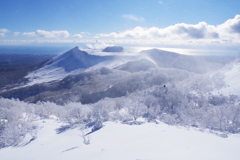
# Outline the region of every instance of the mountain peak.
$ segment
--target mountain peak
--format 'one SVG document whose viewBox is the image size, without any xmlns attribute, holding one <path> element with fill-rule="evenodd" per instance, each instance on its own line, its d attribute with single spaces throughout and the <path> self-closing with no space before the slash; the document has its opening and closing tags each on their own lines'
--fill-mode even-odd
<svg viewBox="0 0 240 160">
<path fill-rule="evenodd" d="M 83 57 L 90 55 L 87 52 L 83 51 L 80 50 L 79 47 L 77 47 L 77 46 L 73 48 L 53 58 L 45 64 L 50 65 L 54 64 L 64 61 L 68 62 L 66 61 L 69 61 L 70 62 L 75 59 L 80 59 L 85 58 Z"/>
<path fill-rule="evenodd" d="M 154 54 L 158 54 L 162 56 L 164 55 L 173 56 L 177 56 L 180 54 L 173 52 L 167 51 L 159 49 L 153 48 L 154 49 L 146 50 L 141 51 L 141 53 L 150 55 Z"/>
<path fill-rule="evenodd" d="M 63 68 L 66 72 L 70 72 L 77 69 L 84 69 L 92 66 L 102 61 L 102 59 L 100 56 L 92 55 L 86 52 L 79 49 L 79 47 L 75 47 L 70 50 L 56 57 L 51 60 L 50 65 L 54 66 L 59 68 L 59 67 Z"/>
<path fill-rule="evenodd" d="M 106 48 L 101 51 L 103 52 L 123 52 L 123 47 L 119 46 L 108 46 L 110 47 L 106 47 Z"/>
<path fill-rule="evenodd" d="M 69 50 L 69 51 L 73 50 L 71 51 L 76 51 L 80 50 L 78 46 L 75 47 Z"/>
</svg>

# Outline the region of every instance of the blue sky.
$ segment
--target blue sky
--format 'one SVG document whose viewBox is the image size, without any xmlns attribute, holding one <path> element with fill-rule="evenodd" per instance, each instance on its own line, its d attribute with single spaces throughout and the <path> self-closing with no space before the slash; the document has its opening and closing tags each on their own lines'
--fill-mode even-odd
<svg viewBox="0 0 240 160">
<path fill-rule="evenodd" d="M 220 44 L 238 46 L 240 37 L 240 12 L 239 8 L 240 4 L 239 0 L 173 0 L 1 0 L 0 11 L 0 44 L 16 44 L 41 42 L 42 43 L 76 43 L 80 42 L 87 43 L 93 43 L 97 42 L 108 43 L 120 43 L 145 44 L 174 45 L 186 45 L 190 44 L 197 45 L 213 45 Z"/>
</svg>

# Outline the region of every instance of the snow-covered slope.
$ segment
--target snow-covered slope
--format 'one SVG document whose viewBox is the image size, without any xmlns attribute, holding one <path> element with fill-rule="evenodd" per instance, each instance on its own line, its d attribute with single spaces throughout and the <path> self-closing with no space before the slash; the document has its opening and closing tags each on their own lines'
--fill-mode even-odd
<svg viewBox="0 0 240 160">
<path fill-rule="evenodd" d="M 76 74 L 77 74 L 83 71 L 86 71 L 98 69 L 102 67 L 106 67 L 113 68 L 117 67 L 132 60 L 137 60 L 136 56 L 132 56 L 110 55 L 101 55 L 102 52 L 99 52 L 98 55 L 89 54 L 88 52 L 80 50 L 78 47 L 76 47 L 58 56 L 53 58 L 42 66 L 41 68 L 31 73 L 30 73 L 26 76 L 30 81 L 29 85 L 40 83 L 48 82 L 56 80 L 60 80 L 64 78 L 69 75 Z"/>
<path fill-rule="evenodd" d="M 113 61 L 114 57 L 112 56 L 103 56 L 91 55 L 84 51 L 82 51 L 77 47 L 76 47 L 72 49 L 56 57 L 55 57 L 49 61 L 41 68 L 29 74 L 26 78 L 30 78 L 31 84 L 47 82 L 55 80 L 60 80 L 70 74 L 73 74 L 77 72 L 83 71 L 102 62 L 107 61 Z"/>
<path fill-rule="evenodd" d="M 83 132 L 78 129 L 71 129 L 58 134 L 56 130 L 63 124 L 55 120 L 42 120 L 37 134 L 37 138 L 28 144 L 26 144 L 32 137 L 29 135 L 21 145 L 14 147 L 4 148 L 0 150 L 0 154 L 1 160 L 14 160 L 18 159 L 25 160 L 51 160 L 55 159 L 60 160 L 68 160 L 66 159 L 77 160 L 81 159 L 84 160 L 162 160 L 160 159 L 169 160 L 230 160 L 239 160 L 240 134 L 229 135 L 226 139 L 206 131 L 202 132 L 196 130 L 192 128 L 188 129 L 175 126 L 169 126 L 160 122 L 159 124 L 147 123 L 140 125 L 132 125 L 110 122 L 106 122 L 103 128 L 86 136 L 85 139 L 91 143 L 87 145 L 83 143 Z"/>
<path fill-rule="evenodd" d="M 224 79 L 226 83 L 226 87 L 223 88 L 219 91 L 222 93 L 226 95 L 234 94 L 236 95 L 240 95 L 240 57 L 229 64 L 226 65 L 221 71 L 225 78 Z"/>
<path fill-rule="evenodd" d="M 107 60 L 109 60 L 113 57 L 108 56 L 100 57 L 102 56 L 91 55 L 84 51 L 82 51 L 77 47 L 74 48 L 54 58 L 48 62 L 46 63 L 46 67 L 50 68 L 51 67 L 62 67 L 66 72 L 70 72 L 77 69 L 83 69 L 88 68 L 101 62 Z"/>
<path fill-rule="evenodd" d="M 132 61 L 127 63 L 119 67 L 118 68 L 118 69 L 130 72 L 134 73 L 133 72 L 145 71 L 149 69 L 150 68 L 156 67 L 156 64 L 155 64 L 150 61 L 146 59 L 140 59 L 142 60 Z"/>
</svg>

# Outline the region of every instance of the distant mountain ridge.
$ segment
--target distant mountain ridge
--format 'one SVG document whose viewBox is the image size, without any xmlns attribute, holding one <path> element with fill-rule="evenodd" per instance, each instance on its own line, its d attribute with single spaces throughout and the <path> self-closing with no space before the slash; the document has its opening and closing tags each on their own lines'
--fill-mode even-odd
<svg viewBox="0 0 240 160">
<path fill-rule="evenodd" d="M 39 83 L 48 82 L 57 80 L 58 81 L 69 75 L 73 74 L 77 74 L 84 71 L 96 70 L 102 67 L 105 67 L 113 69 L 120 69 L 126 71 L 133 72 L 144 71 L 148 69 L 153 67 L 170 68 L 176 68 L 187 71 L 202 74 L 210 71 L 214 71 L 223 66 L 222 64 L 201 58 L 196 56 L 192 56 L 182 55 L 177 53 L 156 49 L 145 50 L 130 56 L 131 55 L 121 55 L 117 54 L 109 55 L 105 55 L 104 52 L 95 52 L 98 54 L 94 54 L 94 50 L 90 51 L 91 55 L 86 51 L 79 49 L 79 47 L 74 47 L 74 48 L 49 60 L 47 63 L 37 70 L 28 74 L 26 77 L 30 80 L 30 84 L 34 84 Z M 123 47 L 113 46 L 111 47 L 105 47 L 110 52 L 117 50 L 122 50 Z"/>
<path fill-rule="evenodd" d="M 119 67 L 118 69 L 130 72 L 132 73 L 141 71 L 145 71 L 151 68 L 153 68 L 157 66 L 152 62 L 146 59 L 141 59 L 139 60 L 128 62 L 125 64 Z"/>
<path fill-rule="evenodd" d="M 123 50 L 123 47 L 119 46 L 110 46 L 105 48 L 101 51 L 104 52 L 123 52 L 124 48 Z"/>
<path fill-rule="evenodd" d="M 1 96 L 8 98 L 17 98 L 31 102 L 44 101 L 50 101 L 61 104 L 69 102 L 93 103 L 106 97 L 116 98 L 117 97 L 124 96 L 128 93 L 130 93 L 156 85 L 160 85 L 174 81 L 179 82 L 192 76 L 216 70 L 222 67 L 219 63 L 213 62 L 193 56 L 188 56 L 157 49 L 146 50 L 132 55 L 121 54 L 105 55 L 103 52 L 94 50 L 86 51 L 81 50 L 77 47 L 76 47 L 68 51 L 55 57 L 48 61 L 35 71 L 29 73 L 26 77 L 29 81 L 22 85 L 1 93 Z"/>
<path fill-rule="evenodd" d="M 112 57 L 108 56 L 101 57 L 103 56 L 101 56 L 91 55 L 84 51 L 82 51 L 77 47 L 74 48 L 54 58 L 45 64 L 51 67 L 63 67 L 66 72 L 70 72 L 74 70 L 82 68 L 83 69 L 88 68 L 97 64 L 103 61 L 108 60 Z"/>
</svg>

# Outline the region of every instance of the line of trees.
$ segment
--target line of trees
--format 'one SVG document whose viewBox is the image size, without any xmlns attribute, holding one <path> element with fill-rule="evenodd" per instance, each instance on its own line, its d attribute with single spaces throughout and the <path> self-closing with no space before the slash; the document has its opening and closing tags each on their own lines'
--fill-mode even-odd
<svg viewBox="0 0 240 160">
<path fill-rule="evenodd" d="M 198 127 L 198 128 L 216 130 L 229 133 L 240 133 L 240 110 L 239 97 L 235 95 L 227 96 L 185 92 L 180 86 L 172 85 L 167 85 L 165 86 L 154 86 L 148 89 L 127 94 L 123 97 L 113 98 L 105 98 L 93 104 L 70 103 L 63 105 L 59 105 L 49 102 L 28 103 L 14 99 L 8 99 L 0 98 L 0 148 L 4 147 L 17 145 L 24 137 L 28 133 L 34 138 L 36 138 L 36 131 L 37 127 L 36 120 L 49 118 L 53 116 L 57 117 L 59 120 L 68 124 L 70 128 L 74 127 L 85 126 L 82 128 L 92 128 L 92 132 L 102 127 L 102 123 L 106 121 L 118 121 L 130 124 L 138 123 L 138 118 L 144 118 L 149 122 L 155 122 L 159 120 L 168 124 L 185 126 Z"/>
</svg>

